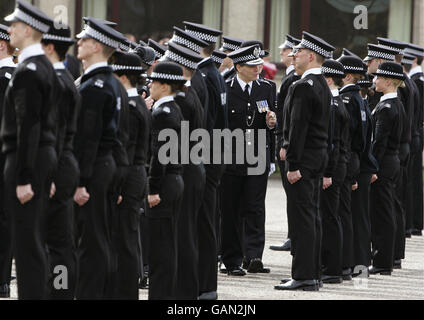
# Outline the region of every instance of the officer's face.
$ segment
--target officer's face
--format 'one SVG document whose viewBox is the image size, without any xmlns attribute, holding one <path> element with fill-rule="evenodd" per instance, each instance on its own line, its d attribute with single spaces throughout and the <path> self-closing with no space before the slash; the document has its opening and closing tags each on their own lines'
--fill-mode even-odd
<svg viewBox="0 0 424 320">
<path fill-rule="evenodd" d="M 281 59 L 282 63 L 286 65 L 286 66 L 290 66 L 292 64 L 293 60 L 293 58 L 292 57 L 288 57 L 288 54 L 293 50 L 289 49 L 282 49 L 280 52 Z"/>
<path fill-rule="evenodd" d="M 88 58 L 94 54 L 98 48 L 96 42 L 92 39 L 80 39 L 78 42 L 78 59 L 83 60 L 84 60 Z"/>
<path fill-rule="evenodd" d="M 244 79 L 244 81 L 248 82 L 257 80 L 259 76 L 263 69 L 263 65 L 252 66 L 246 65 L 240 65 L 236 68 L 238 68 L 238 72 L 242 79 Z"/>
<path fill-rule="evenodd" d="M 29 28 L 24 23 L 20 22 L 13 22 L 10 27 L 9 26 L 8 32 L 10 36 L 10 45 L 13 47 L 17 48 L 21 48 Z"/>
<path fill-rule="evenodd" d="M 378 68 L 378 67 L 381 63 L 381 60 L 379 59 L 373 59 L 367 62 L 368 68 L 368 74 L 371 74 L 376 72 Z"/>
<path fill-rule="evenodd" d="M 311 60 L 310 59 L 311 53 L 309 50 L 305 49 L 298 49 L 295 54 L 294 57 L 294 64 L 296 72 L 300 75 L 301 75 L 306 71 L 307 67 Z"/>
<path fill-rule="evenodd" d="M 375 81 L 375 85 L 377 93 L 378 92 L 385 92 L 391 87 L 392 81 L 391 79 L 386 78 L 379 76 L 378 76 Z"/>
<path fill-rule="evenodd" d="M 151 98 L 156 101 L 165 96 L 170 95 L 170 86 L 167 84 L 163 84 L 157 81 L 153 81 L 149 84 L 150 94 Z"/>
</svg>

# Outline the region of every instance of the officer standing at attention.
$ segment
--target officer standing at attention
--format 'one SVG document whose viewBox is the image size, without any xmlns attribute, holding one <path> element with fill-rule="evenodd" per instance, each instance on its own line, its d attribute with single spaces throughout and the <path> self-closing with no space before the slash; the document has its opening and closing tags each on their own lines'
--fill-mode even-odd
<svg viewBox="0 0 424 320">
<path fill-rule="evenodd" d="M 78 35 L 78 57 L 83 63 L 85 70 L 79 90 L 82 97 L 82 105 L 78 123 L 78 129 L 75 138 L 75 154 L 79 163 L 80 171 L 80 180 L 74 199 L 79 206 L 76 211 L 79 221 L 80 233 L 79 246 L 77 250 L 79 261 L 79 275 L 76 293 L 77 299 L 102 299 L 106 297 L 107 287 L 112 271 L 111 261 L 110 214 L 110 203 L 108 197 L 108 192 L 116 172 L 116 164 L 112 154 L 113 150 L 119 142 L 117 134 L 119 123 L 117 117 L 120 107 L 120 95 L 116 88 L 118 80 L 114 78 L 112 71 L 107 62 L 123 40 L 123 36 L 115 30 L 92 18 L 85 18 L 86 25 L 83 31 Z"/>
<path fill-rule="evenodd" d="M 291 87 L 284 111 L 283 148 L 282 159 L 286 161 L 288 184 L 288 201 L 292 203 L 288 205 L 288 218 L 291 235 L 291 251 L 293 256 L 292 269 L 292 279 L 283 280 L 281 284 L 274 287 L 278 290 L 305 290 L 318 291 L 321 271 L 321 221 L 318 204 L 320 191 L 322 187 L 321 183 L 328 158 L 328 135 L 330 120 L 331 92 L 321 72 L 321 66 L 325 59 L 331 58 L 335 48 L 321 39 L 304 31 L 302 41 L 295 49 L 294 63 L 296 71 L 303 78 Z"/>
<path fill-rule="evenodd" d="M 56 118 L 57 78 L 52 65 L 45 55 L 40 43 L 43 33 L 47 32 L 52 21 L 40 10 L 24 1 L 18 0 L 15 11 L 4 19 L 12 24 L 9 29 L 10 45 L 20 49 L 19 62 L 6 91 L 2 120 L 1 137 L 3 141 L 3 152 L 6 156 L 5 171 L 5 208 L 12 216 L 12 238 L 17 271 L 19 299 L 45 299 L 48 268 L 45 250 L 45 210 L 49 198 L 51 181 L 57 162 L 55 149 L 56 137 Z"/>
<path fill-rule="evenodd" d="M 6 298 L 10 297 L 10 288 L 11 274 L 12 260 L 11 215 L 5 211 L 4 198 L 4 183 L 3 174 L 5 161 L 5 157 L 3 153 L 0 153 L 0 298 Z M 16 66 L 13 60 L 13 54 L 15 50 L 10 45 L 10 37 L 8 33 L 8 27 L 4 25 L 0 24 L 0 124 L 3 111 L 3 102 L 8 85 Z"/>
<path fill-rule="evenodd" d="M 43 35 L 42 44 L 43 49 L 54 68 L 59 79 L 60 89 L 60 97 L 57 102 L 58 119 L 57 124 L 57 139 L 56 150 L 58 158 L 58 168 L 53 183 L 47 214 L 47 243 L 49 254 L 50 271 L 49 288 L 50 299 L 73 300 L 77 276 L 74 231 L 74 207 L 73 196 L 78 185 L 79 173 L 78 164 L 73 152 L 74 137 L 77 129 L 77 122 L 81 104 L 81 98 L 74 84 L 73 76 L 65 67 L 63 62 L 66 58 L 66 52 L 75 42 L 71 37 L 71 29 L 64 24 L 58 29 L 52 24 L 49 32 Z M 68 273 L 68 289 L 55 289 L 53 282 L 55 266 L 66 266 Z"/>
<path fill-rule="evenodd" d="M 281 50 L 280 55 L 282 59 L 282 63 L 286 66 L 286 75 L 283 81 L 277 96 L 277 109 L 276 107 L 277 120 L 280 125 L 277 128 L 275 132 L 276 136 L 276 151 L 283 187 L 286 191 L 288 182 L 285 167 L 285 162 L 281 158 L 280 152 L 282 148 L 282 133 L 283 129 L 282 124 L 284 123 L 283 116 L 284 105 L 290 86 L 296 81 L 300 80 L 300 76 L 297 75 L 293 63 L 293 48 L 300 43 L 300 40 L 288 35 L 287 34 L 286 40 L 280 47 Z M 281 251 L 290 251 L 291 244 L 290 237 L 290 232 L 289 230 L 287 241 L 282 245 L 274 245 L 270 246 L 270 250 Z"/>
<path fill-rule="evenodd" d="M 205 194 L 198 221 L 198 233 L 204 236 L 199 238 L 199 280 L 200 298 L 203 294 L 210 295 L 217 291 L 217 241 L 216 230 L 217 212 L 216 208 L 217 200 L 217 192 L 223 172 L 225 168 L 223 164 L 223 154 L 224 150 L 221 150 L 221 156 L 222 164 L 210 164 L 205 166 L 206 172 L 206 183 Z M 209 97 L 208 108 L 205 114 L 206 124 L 206 128 L 212 137 L 213 129 L 218 129 L 222 130 L 228 127 L 227 98 L 226 87 L 225 82 L 215 65 L 211 57 L 219 37 L 223 32 L 205 26 L 184 21 L 186 32 L 207 42 L 209 45 L 201 51 L 201 55 L 204 59 L 199 63 L 198 68 L 205 76 Z M 211 150 L 211 160 L 213 159 L 215 150 Z"/>
</svg>

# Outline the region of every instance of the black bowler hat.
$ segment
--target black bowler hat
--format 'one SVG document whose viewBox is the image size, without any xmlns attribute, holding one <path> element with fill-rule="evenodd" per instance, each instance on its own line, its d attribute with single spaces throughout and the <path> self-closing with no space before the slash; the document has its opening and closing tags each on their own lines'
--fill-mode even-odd
<svg viewBox="0 0 424 320">
<path fill-rule="evenodd" d="M 228 57 L 232 59 L 234 64 L 249 65 L 253 66 L 258 65 L 260 65 L 264 63 L 264 61 L 261 57 L 260 52 L 261 54 L 261 50 L 259 46 L 255 45 L 256 46 L 252 46 L 245 48 L 241 48 L 229 54 Z"/>
<path fill-rule="evenodd" d="M 370 44 L 368 44 L 368 54 L 366 58 L 364 60 L 365 62 L 378 58 L 390 61 L 394 61 L 397 54 L 397 51 L 380 45 Z"/>
<path fill-rule="evenodd" d="M 154 50 L 151 47 L 140 45 L 135 48 L 134 53 L 136 53 L 140 58 L 142 62 L 143 63 L 149 66 L 152 66 L 157 59 L 156 58 L 156 54 Z"/>
<path fill-rule="evenodd" d="M 142 74 L 143 70 L 141 64 L 142 62 L 140 58 L 137 54 L 133 53 L 119 52 L 115 52 L 114 57 L 114 64 L 111 66 L 114 72 L 118 74 L 133 74 L 138 75 Z"/>
<path fill-rule="evenodd" d="M 159 59 L 163 57 L 167 49 L 166 46 L 163 45 L 151 39 L 149 39 L 148 42 L 148 46 L 154 50 L 156 55 L 156 59 Z"/>
<path fill-rule="evenodd" d="M 359 80 L 357 83 L 358 86 L 362 88 L 368 88 L 372 87 L 373 83 L 374 76 L 369 74 L 365 74 L 365 79 Z"/>
<path fill-rule="evenodd" d="M 407 43 L 402 42 L 400 41 L 384 38 L 379 37 L 377 38 L 379 46 L 392 50 L 396 51 L 398 55 L 399 54 L 403 54 L 406 47 L 407 47 Z"/>
<path fill-rule="evenodd" d="M 170 43 L 171 42 L 176 44 L 187 48 L 198 53 L 199 53 L 210 44 L 193 35 L 177 27 L 174 27 L 174 32 L 173 36 L 169 42 Z"/>
<path fill-rule="evenodd" d="M 405 77 L 402 66 L 400 64 L 393 62 L 383 62 L 378 68 L 377 72 L 372 74 L 375 76 L 396 79 L 401 80 L 405 80 Z"/>
<path fill-rule="evenodd" d="M 264 46 L 262 42 L 257 40 L 251 40 L 249 41 L 245 41 L 241 46 L 241 48 L 244 48 L 254 46 L 258 46 L 260 49 L 260 57 L 263 58 L 269 56 L 270 53 L 268 51 L 264 50 Z"/>
<path fill-rule="evenodd" d="M 101 43 L 106 46 L 110 47 L 114 49 L 118 49 L 121 42 L 125 41 L 125 37 L 120 33 L 114 29 L 107 25 L 102 23 L 101 20 L 89 17 L 84 18 L 85 25 L 84 29 L 81 33 L 76 36 L 79 39 L 85 39 L 90 38 L 95 40 Z"/>
<path fill-rule="evenodd" d="M 187 48 L 181 46 L 172 42 L 169 42 L 168 50 L 166 52 L 164 56 L 165 59 L 172 61 L 185 67 L 189 69 L 193 70 L 197 69 L 198 64 L 204 59 L 199 54 Z"/>
<path fill-rule="evenodd" d="M 154 68 L 152 74 L 148 78 L 154 81 L 159 81 L 167 83 L 184 83 L 187 81 L 183 75 L 183 70 L 177 63 L 167 61 L 163 61 L 158 63 Z"/>
<path fill-rule="evenodd" d="M 281 45 L 280 45 L 279 49 L 292 49 L 297 45 L 301 43 L 301 40 L 298 39 L 290 35 L 286 35 L 286 39 L 285 42 Z"/>
<path fill-rule="evenodd" d="M 232 52 L 239 49 L 243 43 L 244 41 L 240 39 L 224 36 L 222 37 L 223 40 L 222 47 L 218 50 L 223 51 L 228 51 Z"/>
<path fill-rule="evenodd" d="M 322 73 L 324 77 L 331 77 L 344 78 L 345 76 L 345 69 L 342 63 L 339 62 L 334 60 L 326 60 L 323 64 L 321 68 Z"/>
<path fill-rule="evenodd" d="M 214 44 L 218 42 L 218 38 L 222 35 L 222 31 L 203 25 L 189 22 L 184 22 L 185 27 L 186 31 L 187 32 L 202 40 L 207 42 L 210 44 Z"/>
<path fill-rule="evenodd" d="M 412 55 L 405 53 L 403 56 L 403 58 L 401 62 L 402 65 L 412 65 L 414 60 L 415 60 L 416 57 Z"/>
<path fill-rule="evenodd" d="M 2 24 L 0 24 L 0 40 L 9 41 L 10 41 L 10 36 L 8 32 L 8 27 Z"/>
<path fill-rule="evenodd" d="M 365 67 L 364 69 L 364 64 L 362 60 L 353 56 L 343 56 L 337 60 L 344 66 L 345 72 L 345 73 L 365 75 L 366 71 Z"/>
<path fill-rule="evenodd" d="M 316 36 L 304 31 L 303 34 L 302 39 L 300 44 L 294 47 L 294 49 L 308 49 L 317 53 L 325 58 L 331 59 L 333 57 L 333 53 L 335 49 L 334 47 L 322 39 Z"/>
<path fill-rule="evenodd" d="M 408 46 L 405 51 L 406 54 L 412 55 L 416 57 L 424 57 L 424 48 L 413 44 L 408 44 Z"/>
<path fill-rule="evenodd" d="M 227 58 L 227 54 L 223 52 L 218 50 L 214 50 L 211 57 L 214 62 L 215 62 L 218 67 L 221 66 L 225 58 Z"/>
<path fill-rule="evenodd" d="M 13 13 L 5 17 L 5 21 L 10 22 L 16 22 L 20 21 L 28 25 L 42 33 L 45 33 L 49 31 L 50 26 L 53 21 L 46 14 L 36 7 L 23 0 L 17 0 L 15 9 Z"/>
<path fill-rule="evenodd" d="M 76 41 L 71 37 L 71 31 L 70 27 L 64 24 L 59 24 L 57 29 L 54 23 L 50 26 L 50 27 L 49 31 L 47 33 L 43 34 L 42 41 L 44 43 L 49 43 L 72 46 Z"/>
</svg>

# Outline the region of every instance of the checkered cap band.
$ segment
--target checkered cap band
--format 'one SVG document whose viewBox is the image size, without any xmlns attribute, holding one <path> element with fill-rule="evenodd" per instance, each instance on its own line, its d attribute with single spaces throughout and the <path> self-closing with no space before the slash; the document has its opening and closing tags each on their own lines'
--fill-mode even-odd
<svg viewBox="0 0 424 320">
<path fill-rule="evenodd" d="M 152 48 L 154 51 L 156 55 L 156 59 L 159 59 L 163 57 L 165 55 L 161 53 L 154 48 L 152 46 Z"/>
<path fill-rule="evenodd" d="M 55 41 L 68 42 L 72 42 L 72 39 L 67 37 L 63 37 L 55 35 L 49 34 L 44 34 L 42 39 L 45 40 Z"/>
<path fill-rule="evenodd" d="M 218 41 L 218 37 L 217 36 L 213 36 L 205 33 L 200 32 L 187 29 L 186 31 L 190 34 L 197 37 L 198 38 L 202 40 L 206 41 L 210 43 L 215 43 Z"/>
<path fill-rule="evenodd" d="M 83 32 L 92 38 L 98 41 L 107 46 L 117 49 L 120 47 L 120 42 L 113 39 L 96 30 L 88 25 L 87 24 Z"/>
<path fill-rule="evenodd" d="M 15 17 L 37 30 L 43 33 L 47 33 L 49 31 L 50 27 L 50 26 L 42 22 L 27 14 L 20 9 L 16 8 L 14 13 L 13 13 Z"/>
<path fill-rule="evenodd" d="M 345 75 L 345 73 L 339 70 L 331 68 L 326 67 L 322 67 L 321 69 L 323 74 L 330 74 L 341 75 Z"/>
<path fill-rule="evenodd" d="M 391 50 L 395 51 L 399 54 L 403 54 L 405 52 L 402 49 L 386 45 L 380 44 L 379 45 L 380 47 Z"/>
<path fill-rule="evenodd" d="M 287 48 L 294 49 L 292 48 L 296 45 L 294 43 L 288 40 L 287 40 L 280 46 L 283 48 Z"/>
<path fill-rule="evenodd" d="M 327 58 L 331 58 L 333 54 L 331 51 L 327 51 L 319 46 L 305 39 L 302 39 L 301 45 L 302 45 L 311 50 Z"/>
<path fill-rule="evenodd" d="M 233 59 L 233 63 L 236 64 L 243 62 L 246 62 L 255 60 L 259 59 L 259 58 L 253 55 L 248 55 L 246 56 L 238 57 Z"/>
<path fill-rule="evenodd" d="M 395 55 L 382 52 L 371 50 L 368 51 L 368 56 L 374 58 L 381 58 L 387 60 L 395 60 Z"/>
<path fill-rule="evenodd" d="M 358 67 L 346 65 L 344 65 L 344 67 L 347 73 L 347 71 L 352 71 L 356 72 L 354 71 L 364 72 L 364 68 L 362 67 Z"/>
<path fill-rule="evenodd" d="M 115 71 L 127 70 L 131 71 L 143 71 L 143 68 L 138 66 L 133 66 L 117 65 L 113 65 L 111 66 L 114 72 Z"/>
<path fill-rule="evenodd" d="M 186 79 L 182 76 L 170 74 L 160 73 L 155 73 L 155 72 L 151 74 L 150 78 L 154 78 L 166 80 L 175 81 L 186 81 Z"/>
<path fill-rule="evenodd" d="M 176 44 L 181 45 L 190 49 L 198 53 L 200 53 L 202 49 L 202 47 L 189 40 L 174 34 L 174 35 L 170 41 Z"/>
<path fill-rule="evenodd" d="M 223 59 L 214 55 L 211 56 L 211 57 L 214 62 L 218 64 L 222 64 L 223 60 Z"/>
<path fill-rule="evenodd" d="M 122 51 L 129 52 L 131 49 L 129 46 L 123 43 L 120 43 L 119 47 Z"/>
<path fill-rule="evenodd" d="M 404 56 L 401 62 L 402 64 L 411 65 L 413 64 L 413 60 L 416 58 L 414 56 L 412 59 L 407 56 Z"/>
<path fill-rule="evenodd" d="M 402 74 L 389 71 L 378 69 L 376 73 L 377 74 L 381 75 L 385 75 L 399 77 L 404 77 L 404 75 Z"/>
<path fill-rule="evenodd" d="M 10 41 L 10 37 L 9 34 L 3 33 L 5 32 L 0 31 L 0 38 L 1 40 Z"/>
<path fill-rule="evenodd" d="M 234 51 L 240 49 L 240 46 L 233 44 L 225 42 L 224 41 L 222 48 L 226 50 L 230 50 Z"/>
<path fill-rule="evenodd" d="M 197 69 L 198 64 L 183 57 L 175 53 L 168 50 L 165 54 L 165 57 L 183 66 L 193 70 Z"/>
</svg>

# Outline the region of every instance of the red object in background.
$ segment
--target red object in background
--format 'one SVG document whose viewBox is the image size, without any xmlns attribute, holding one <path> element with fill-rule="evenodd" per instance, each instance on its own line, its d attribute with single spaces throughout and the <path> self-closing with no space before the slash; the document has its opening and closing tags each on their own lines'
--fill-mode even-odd
<svg viewBox="0 0 424 320">
<path fill-rule="evenodd" d="M 263 66 L 263 68 L 264 78 L 270 80 L 274 80 L 278 70 L 275 64 L 269 62 L 265 62 Z"/>
</svg>

